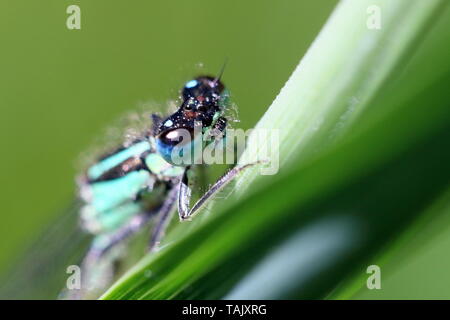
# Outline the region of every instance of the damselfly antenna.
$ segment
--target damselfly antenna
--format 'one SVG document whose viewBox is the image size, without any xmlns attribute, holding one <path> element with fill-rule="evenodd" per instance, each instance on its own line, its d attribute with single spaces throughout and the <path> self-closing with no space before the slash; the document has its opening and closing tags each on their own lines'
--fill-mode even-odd
<svg viewBox="0 0 450 320">
<path fill-rule="evenodd" d="M 228 61 L 228 58 L 226 58 L 217 77 L 215 78 L 213 82 L 214 86 L 219 82 L 223 74 Z"/>
</svg>

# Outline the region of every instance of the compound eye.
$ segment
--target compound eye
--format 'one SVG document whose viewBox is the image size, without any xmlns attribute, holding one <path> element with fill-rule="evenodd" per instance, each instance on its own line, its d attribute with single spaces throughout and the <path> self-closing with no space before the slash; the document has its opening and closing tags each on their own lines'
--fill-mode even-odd
<svg viewBox="0 0 450 320">
<path fill-rule="evenodd" d="M 159 140 L 165 145 L 169 146 L 173 146 L 181 142 L 182 140 L 182 135 L 180 130 L 176 129 L 177 130 L 173 130 L 163 133 L 159 138 Z"/>
<path fill-rule="evenodd" d="M 167 146 L 173 146 L 177 145 L 181 143 L 183 145 L 191 141 L 193 131 L 192 129 L 184 128 L 177 128 L 179 129 L 170 130 L 161 134 L 157 139 L 164 145 Z"/>
<path fill-rule="evenodd" d="M 184 149 L 190 150 L 190 144 L 193 138 L 193 129 L 189 128 L 177 128 L 179 129 L 170 130 L 159 135 L 156 139 L 156 148 L 158 153 L 168 162 L 173 164 L 173 156 L 176 156 L 183 152 Z"/>
</svg>

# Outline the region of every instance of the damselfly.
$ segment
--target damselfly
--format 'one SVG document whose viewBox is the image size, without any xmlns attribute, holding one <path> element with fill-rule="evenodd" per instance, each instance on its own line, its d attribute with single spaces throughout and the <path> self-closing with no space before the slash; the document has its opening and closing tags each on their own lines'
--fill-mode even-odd
<svg viewBox="0 0 450 320">
<path fill-rule="evenodd" d="M 164 118 L 156 114 L 151 115 L 153 125 L 141 135 L 125 142 L 114 150 L 101 157 L 89 167 L 79 180 L 79 193 L 83 203 L 80 213 L 82 228 L 94 237 L 81 263 L 82 276 L 80 289 L 64 290 L 62 296 L 66 298 L 79 298 L 88 297 L 87 293 L 96 289 L 104 289 L 111 277 L 115 248 L 123 244 L 125 240 L 149 224 L 150 219 L 154 221 L 153 228 L 148 244 L 148 250 L 152 251 L 157 247 L 167 225 L 171 213 L 177 206 L 180 220 L 190 219 L 205 202 L 247 166 L 234 167 L 218 180 L 191 206 L 191 195 L 195 184 L 196 172 L 203 165 L 197 166 L 198 157 L 195 153 L 196 148 L 216 143 L 224 139 L 228 120 L 225 113 L 229 104 L 229 94 L 219 77 L 200 76 L 187 82 L 181 90 L 181 102 L 176 111 Z M 181 157 L 183 161 L 175 161 L 174 155 Z"/>
</svg>

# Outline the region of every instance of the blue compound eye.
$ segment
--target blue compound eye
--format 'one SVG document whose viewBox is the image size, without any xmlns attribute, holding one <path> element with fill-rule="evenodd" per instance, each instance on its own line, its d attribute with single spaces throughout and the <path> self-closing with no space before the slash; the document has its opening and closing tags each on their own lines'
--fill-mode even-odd
<svg viewBox="0 0 450 320">
<path fill-rule="evenodd" d="M 173 155 L 178 156 L 190 148 L 193 136 L 193 129 L 187 128 L 177 128 L 179 129 L 169 130 L 160 134 L 156 139 L 156 148 L 158 153 L 168 162 L 174 164 L 173 159 Z"/>
</svg>

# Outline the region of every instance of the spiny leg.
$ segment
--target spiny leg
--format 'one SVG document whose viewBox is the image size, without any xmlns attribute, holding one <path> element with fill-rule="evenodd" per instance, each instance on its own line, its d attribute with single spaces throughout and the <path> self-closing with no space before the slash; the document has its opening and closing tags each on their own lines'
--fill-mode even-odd
<svg viewBox="0 0 450 320">
<path fill-rule="evenodd" d="M 187 174 L 188 176 L 189 171 L 191 168 L 189 165 L 185 170 L 183 174 L 182 178 L 179 183 L 178 206 L 178 211 L 180 220 L 185 220 L 188 216 L 190 211 L 189 206 L 192 193 L 191 189 L 189 186 L 189 180 Z"/>
<path fill-rule="evenodd" d="M 200 173 L 204 176 L 204 166 L 195 166 L 197 167 L 188 166 L 185 170 L 179 185 L 178 209 L 180 220 L 185 220 L 194 213 L 197 203 L 199 206 L 214 194 L 208 195 L 208 192 L 201 196 L 197 202 L 192 209 L 189 208 L 192 192 L 191 186 L 193 183 L 193 177 L 188 177 L 188 174 L 192 172 L 193 168 L 201 168 Z M 219 117 L 214 127 L 210 133 L 210 138 L 214 138 L 214 146 L 216 147 L 219 143 L 224 140 L 226 133 L 227 119 L 223 117 Z M 233 175 L 233 170 L 231 170 L 214 184 L 210 190 L 217 185 L 217 190 L 227 183 L 226 178 L 229 175 Z M 222 185 L 220 185 L 221 179 L 222 181 Z"/>
<path fill-rule="evenodd" d="M 191 195 L 191 189 L 189 185 L 188 173 L 190 168 L 186 168 L 186 169 L 180 182 L 179 192 L 178 207 L 179 214 L 180 220 L 187 220 L 200 209 L 205 202 L 219 191 L 235 178 L 239 173 L 252 166 L 260 163 L 261 162 L 256 162 L 233 168 L 215 182 L 201 197 L 193 206 L 192 208 L 189 208 L 190 201 Z"/>
<path fill-rule="evenodd" d="M 174 186 L 169 192 L 163 204 L 158 212 L 158 216 L 157 221 L 153 230 L 152 233 L 149 245 L 149 251 L 154 251 L 159 244 L 160 239 L 161 239 L 170 220 L 171 214 L 173 212 L 173 208 L 177 198 L 178 189 Z"/>
</svg>

